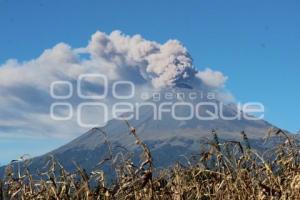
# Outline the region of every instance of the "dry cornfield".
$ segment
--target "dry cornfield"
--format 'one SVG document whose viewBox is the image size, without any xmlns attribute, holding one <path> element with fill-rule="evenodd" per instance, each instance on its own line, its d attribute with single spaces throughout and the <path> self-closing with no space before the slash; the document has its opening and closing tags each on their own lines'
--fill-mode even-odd
<svg viewBox="0 0 300 200">
<path fill-rule="evenodd" d="M 242 141 L 221 141 L 216 131 L 212 131 L 212 138 L 200 152 L 187 160 L 187 164 L 178 163 L 172 167 L 162 170 L 154 169 L 151 151 L 139 137 L 135 129 L 127 123 L 130 133 L 136 140 L 136 144 L 142 148 L 143 154 L 139 164 L 134 164 L 130 156 L 122 155 L 117 161 L 112 153 L 110 141 L 105 140 L 109 154 L 104 160 L 100 161 L 98 169 L 88 173 L 75 163 L 76 172 L 69 172 L 52 156 L 46 165 L 47 169 L 37 172 L 39 176 L 35 176 L 30 172 L 28 160 L 10 164 L 6 169 L 5 177 L 0 183 L 1 199 L 62 199 L 66 200 L 73 199 L 139 199 L 143 200 L 152 199 L 174 200 L 189 199 L 257 199 L 261 200 L 268 199 L 300 199 L 300 180 L 299 147 L 295 139 L 279 129 L 272 137 L 283 137 L 282 143 L 265 152 L 258 152 L 252 148 L 245 132 L 241 133 Z M 102 163 L 109 163 L 115 172 L 115 181 L 107 182 L 108 177 L 101 168 Z M 99 129 L 101 131 L 106 137 L 106 133 Z M 20 167 L 21 163 L 26 167 Z"/>
</svg>

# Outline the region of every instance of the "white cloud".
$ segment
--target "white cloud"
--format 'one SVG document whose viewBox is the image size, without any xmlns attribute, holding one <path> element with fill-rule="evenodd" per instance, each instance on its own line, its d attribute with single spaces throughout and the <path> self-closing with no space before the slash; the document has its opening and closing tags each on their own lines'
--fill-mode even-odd
<svg viewBox="0 0 300 200">
<path fill-rule="evenodd" d="M 196 77 L 200 78 L 207 86 L 214 88 L 220 88 L 224 87 L 226 80 L 227 82 L 228 77 L 223 75 L 223 73 L 218 71 L 214 71 L 209 68 L 207 68 L 203 71 L 201 71 L 197 72 Z"/>
<path fill-rule="evenodd" d="M 186 48 L 181 45 L 177 40 L 168 40 L 165 44 L 161 44 L 143 39 L 139 34 L 131 37 L 124 35 L 119 31 L 115 31 L 108 35 L 97 31 L 92 37 L 85 51 L 92 55 L 92 59 L 95 61 L 103 60 L 110 63 L 113 63 L 114 67 L 114 71 L 119 77 L 126 76 L 132 80 L 136 78 L 146 81 L 150 81 L 155 88 L 159 88 L 174 85 L 177 80 L 188 78 L 188 75 L 193 76 L 194 71 L 191 57 L 188 53 Z"/>
<path fill-rule="evenodd" d="M 98 73 L 105 74 L 108 78 L 109 83 L 115 80 L 127 80 L 133 82 L 136 86 L 138 90 L 145 90 L 145 88 L 161 88 L 175 85 L 179 82 L 189 81 L 197 85 L 197 87 L 218 89 L 223 87 L 227 78 L 220 72 L 213 71 L 210 69 L 198 72 L 193 66 L 192 59 L 187 50 L 178 40 L 170 40 L 163 44 L 147 40 L 140 35 L 128 36 L 123 34 L 119 31 L 115 31 L 110 34 L 106 34 L 99 31 L 92 35 L 91 39 L 86 47 L 74 48 L 64 43 L 60 43 L 49 49 L 47 49 L 38 57 L 28 61 L 20 62 L 14 59 L 9 60 L 0 66 L 0 134 L 4 133 L 19 133 L 30 135 L 41 134 L 56 137 L 68 137 L 83 131 L 75 124 L 76 119 L 73 119 L 68 122 L 59 122 L 51 120 L 49 114 L 49 109 L 51 104 L 54 100 L 50 97 L 50 86 L 53 81 L 64 80 L 75 83 L 79 75 L 87 73 Z M 69 100 L 76 105 L 80 103 L 79 99 L 73 98 Z M 94 88 L 90 86 L 86 88 L 87 93 L 92 93 Z M 105 99 L 105 101 L 110 103 L 111 99 Z"/>
</svg>

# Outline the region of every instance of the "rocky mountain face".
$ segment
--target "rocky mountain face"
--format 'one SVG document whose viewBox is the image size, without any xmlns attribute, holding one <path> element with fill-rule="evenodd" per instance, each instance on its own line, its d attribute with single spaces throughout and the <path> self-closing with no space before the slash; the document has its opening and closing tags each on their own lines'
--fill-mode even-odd
<svg viewBox="0 0 300 200">
<path fill-rule="evenodd" d="M 148 101 L 158 106 L 165 102 L 169 103 L 163 108 L 167 109 L 177 103 L 174 113 L 170 112 L 161 112 L 161 119 L 154 119 L 158 115 L 152 106 L 144 106 L 139 108 L 139 112 L 125 113 L 124 116 L 128 116 L 133 113 L 134 118 L 128 121 L 130 125 L 135 128 L 138 135 L 149 147 L 153 156 L 155 167 L 166 167 L 180 160 L 184 162 L 183 157 L 199 153 L 202 146 L 211 139 L 211 133 L 212 129 L 216 130 L 220 138 L 225 140 L 227 139 L 241 141 L 241 131 L 245 131 L 253 146 L 260 147 L 262 138 L 266 135 L 267 131 L 272 125 L 263 120 L 248 120 L 244 118 L 232 120 L 225 120 L 220 118 L 212 120 L 200 120 L 195 114 L 188 119 L 176 120 L 173 115 L 187 117 L 191 112 L 191 107 L 179 104 L 183 102 L 187 102 L 195 109 L 199 103 L 207 102 L 219 104 L 218 100 L 209 99 L 207 95 L 203 95 L 198 91 L 188 87 L 178 87 L 166 89 L 160 92 L 161 98 L 156 101 L 152 100 Z M 135 138 L 129 134 L 129 129 L 126 123 L 121 120 L 113 119 L 108 122 L 107 125 L 98 129 L 92 129 L 65 145 L 57 149 L 42 156 L 37 157 L 32 160 L 31 168 L 34 169 L 43 167 L 51 154 L 63 164 L 66 168 L 70 170 L 74 169 L 73 161 L 87 170 L 91 170 L 103 159 L 108 156 L 108 148 L 106 140 L 112 145 L 113 154 L 118 156 L 118 152 L 132 152 L 135 159 L 138 159 L 141 149 L 135 142 Z M 208 111 L 213 112 L 213 106 L 204 104 L 197 109 L 198 115 L 205 116 L 209 116 Z M 230 105 L 223 105 L 223 115 L 228 116 L 233 116 L 239 112 Z M 182 98 L 188 96 L 192 91 L 199 98 Z M 181 97 L 170 100 L 166 94 L 176 96 L 180 93 Z M 104 131 L 107 136 L 105 140 Z"/>
</svg>

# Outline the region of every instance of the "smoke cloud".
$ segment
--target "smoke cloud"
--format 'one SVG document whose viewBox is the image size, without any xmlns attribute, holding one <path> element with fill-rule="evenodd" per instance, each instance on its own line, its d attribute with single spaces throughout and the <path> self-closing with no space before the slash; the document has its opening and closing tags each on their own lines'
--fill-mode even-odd
<svg viewBox="0 0 300 200">
<path fill-rule="evenodd" d="M 100 73 L 106 75 L 109 82 L 116 80 L 127 80 L 142 88 L 152 88 L 157 89 L 174 86 L 179 83 L 186 82 L 191 83 L 193 87 L 199 87 L 216 90 L 223 88 L 227 79 L 222 73 L 208 69 L 201 71 L 197 70 L 193 65 L 193 61 L 187 49 L 177 40 L 170 40 L 162 44 L 144 39 L 141 35 L 128 36 L 118 31 L 114 31 L 109 34 L 98 31 L 91 36 L 88 43 L 85 47 L 73 48 L 67 44 L 63 43 L 59 43 L 52 48 L 45 50 L 39 57 L 26 61 L 21 62 L 15 59 L 11 59 L 0 65 L 0 137 L 4 135 L 32 135 L 36 138 L 36 135 L 51 135 L 55 137 L 64 137 L 70 135 L 82 133 L 83 130 L 77 128 L 74 131 L 75 121 L 63 122 L 53 122 L 49 117 L 49 107 L 53 101 L 50 96 L 50 86 L 53 81 L 64 80 L 72 82 L 76 81 L 79 75 L 89 73 Z M 87 90 L 92 92 L 93 88 L 87 86 Z M 71 100 L 78 103 L 77 100 L 72 98 Z M 107 99 L 105 101 L 109 102 L 111 100 Z"/>
</svg>

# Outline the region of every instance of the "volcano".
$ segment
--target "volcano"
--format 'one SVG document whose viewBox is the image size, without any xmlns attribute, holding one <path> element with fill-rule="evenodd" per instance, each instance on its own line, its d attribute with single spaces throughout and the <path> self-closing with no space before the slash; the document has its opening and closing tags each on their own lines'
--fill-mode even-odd
<svg viewBox="0 0 300 200">
<path fill-rule="evenodd" d="M 167 167 L 182 159 L 183 156 L 187 156 L 199 153 L 202 145 L 209 140 L 212 129 L 216 131 L 222 140 L 240 140 L 240 133 L 244 130 L 253 145 L 260 146 L 260 142 L 267 132 L 273 125 L 263 120 L 249 120 L 244 118 L 232 120 L 225 120 L 221 118 L 210 120 L 199 120 L 195 115 L 188 119 L 182 120 L 175 119 L 170 112 L 163 112 L 160 119 L 155 119 L 155 110 L 151 107 L 146 107 L 139 109 L 138 118 L 135 117 L 127 122 L 135 128 L 138 135 L 148 146 L 152 153 L 155 167 Z M 139 146 L 135 142 L 135 138 L 129 134 L 129 129 L 127 125 L 123 120 L 117 119 L 111 119 L 105 126 L 92 129 L 65 145 L 44 155 L 32 159 L 31 169 L 32 169 L 43 167 L 43 166 L 51 154 L 63 164 L 66 168 L 70 170 L 74 169 L 74 161 L 83 168 L 90 170 L 106 157 L 108 153 L 107 141 L 109 141 L 115 155 L 119 151 L 125 151 L 132 152 L 134 157 L 138 158 L 141 151 Z M 186 102 L 190 105 L 196 105 L 207 100 L 210 104 L 214 103 L 218 105 L 219 101 L 210 99 L 195 89 L 181 85 L 160 91 L 161 98 L 157 101 L 149 100 L 148 103 L 152 103 L 159 106 L 161 103 L 166 102 L 170 105 Z M 187 118 L 191 109 L 187 106 L 178 106 L 173 114 Z M 222 113 L 226 116 L 233 116 L 240 112 L 231 105 L 224 105 Z M 213 109 L 211 105 L 204 105 L 199 109 L 199 113 L 203 116 Z M 181 98 L 174 98 L 171 100 L 167 99 L 168 95 L 179 96 L 176 94 L 180 94 Z M 187 98 L 191 93 L 198 98 Z M 129 113 L 123 113 L 125 117 Z M 106 138 L 103 133 L 106 132 Z"/>
</svg>

